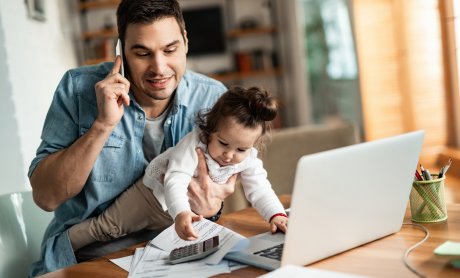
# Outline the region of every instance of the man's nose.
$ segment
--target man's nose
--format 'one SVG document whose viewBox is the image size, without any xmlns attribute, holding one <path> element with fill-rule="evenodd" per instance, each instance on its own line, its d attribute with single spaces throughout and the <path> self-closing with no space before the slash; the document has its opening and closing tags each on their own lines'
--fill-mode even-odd
<svg viewBox="0 0 460 278">
<path fill-rule="evenodd" d="M 151 70 L 157 74 L 162 75 L 164 72 L 166 65 L 166 60 L 164 56 L 160 54 L 156 54 L 158 55 L 153 55 L 153 56 L 150 62 L 150 66 Z"/>
</svg>

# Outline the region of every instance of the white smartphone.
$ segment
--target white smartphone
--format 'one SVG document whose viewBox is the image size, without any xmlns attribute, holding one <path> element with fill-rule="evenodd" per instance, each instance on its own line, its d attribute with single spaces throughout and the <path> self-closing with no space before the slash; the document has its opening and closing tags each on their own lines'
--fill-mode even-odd
<svg viewBox="0 0 460 278">
<path fill-rule="evenodd" d="M 123 76 L 125 76 L 124 71 L 124 61 L 122 48 L 122 44 L 120 39 L 118 39 L 117 42 L 115 49 L 115 55 L 120 55 L 121 59 L 121 69 L 120 74 Z"/>
</svg>

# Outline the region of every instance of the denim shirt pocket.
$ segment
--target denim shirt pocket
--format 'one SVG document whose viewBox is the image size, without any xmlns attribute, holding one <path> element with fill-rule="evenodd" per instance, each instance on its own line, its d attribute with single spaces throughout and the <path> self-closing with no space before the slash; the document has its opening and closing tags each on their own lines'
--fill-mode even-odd
<svg viewBox="0 0 460 278">
<path fill-rule="evenodd" d="M 120 161 L 123 161 L 123 155 L 122 148 L 125 142 L 125 140 L 122 136 L 118 135 L 114 132 L 112 132 L 109 137 L 106 141 L 96 161 L 90 174 L 89 179 L 94 182 L 112 182 L 115 178 L 116 174 L 119 170 L 118 167 L 120 167 Z M 88 128 L 81 128 L 81 135 L 87 132 Z"/>
</svg>

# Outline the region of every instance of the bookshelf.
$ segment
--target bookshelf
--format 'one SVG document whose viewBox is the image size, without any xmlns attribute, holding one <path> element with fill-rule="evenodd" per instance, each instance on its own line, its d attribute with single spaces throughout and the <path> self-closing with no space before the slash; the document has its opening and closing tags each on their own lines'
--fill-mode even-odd
<svg viewBox="0 0 460 278">
<path fill-rule="evenodd" d="M 228 50 L 234 58 L 234 62 L 233 71 L 214 75 L 212 76 L 228 85 L 239 84 L 248 85 L 263 85 L 264 88 L 267 83 L 274 83 L 274 88 L 268 90 L 276 94 L 282 91 L 282 82 L 283 70 L 280 62 L 279 43 L 279 33 L 277 21 L 276 9 L 274 0 L 265 0 L 259 1 L 259 6 L 249 4 L 244 0 L 226 0 L 227 32 Z M 265 18 L 257 17 L 265 9 Z"/>
<path fill-rule="evenodd" d="M 243 80 L 250 79 L 265 78 L 276 77 L 280 75 L 282 71 L 278 68 L 271 68 L 273 69 L 253 70 L 252 70 L 244 72 L 235 71 L 227 73 L 219 74 L 209 74 L 209 76 L 216 79 L 221 81 L 222 82 L 227 83 L 233 81 Z"/>
<path fill-rule="evenodd" d="M 209 75 L 229 85 L 249 79 L 277 78 L 283 73 L 277 62 L 273 62 L 274 53 L 267 53 L 261 48 L 248 51 L 240 51 L 234 46 L 238 41 L 258 37 L 276 37 L 278 31 L 273 21 L 270 25 L 245 28 L 239 28 L 233 18 L 236 6 L 234 2 L 239 0 L 226 0 L 226 12 L 225 16 L 229 21 L 229 29 L 226 33 L 226 40 L 229 47 L 229 55 L 234 56 L 235 62 L 234 67 L 223 73 Z M 80 16 L 81 30 L 80 39 L 82 43 L 83 52 L 81 64 L 86 65 L 95 64 L 106 61 L 110 61 L 114 59 L 114 46 L 116 42 L 117 34 L 116 26 L 110 26 L 110 28 L 97 29 L 93 29 L 90 23 L 95 11 L 106 10 L 112 10 L 115 19 L 115 12 L 120 0 L 87 0 L 78 2 L 77 8 Z"/>
<path fill-rule="evenodd" d="M 95 64 L 106 61 L 110 61 L 114 59 L 114 49 L 117 37 L 118 38 L 115 21 L 115 12 L 120 0 L 82 0 L 77 2 L 77 8 L 79 15 L 81 31 L 80 38 L 82 49 L 82 53 L 81 64 L 86 65 Z M 105 26 L 94 28 L 92 22 L 95 18 L 99 17 L 101 11 L 110 12 L 109 23 L 105 23 Z"/>
</svg>

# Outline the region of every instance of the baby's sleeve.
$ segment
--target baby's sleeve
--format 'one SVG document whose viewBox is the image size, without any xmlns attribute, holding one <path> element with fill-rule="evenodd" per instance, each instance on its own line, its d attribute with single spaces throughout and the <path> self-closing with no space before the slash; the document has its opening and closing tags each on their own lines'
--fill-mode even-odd
<svg viewBox="0 0 460 278">
<path fill-rule="evenodd" d="M 199 141 L 198 131 L 194 130 L 183 138 L 174 148 L 169 159 L 167 170 L 165 174 L 164 185 L 166 205 L 167 205 L 169 214 L 170 214 L 174 220 L 178 213 L 191 210 L 188 199 L 187 193 L 187 189 L 197 167 L 198 159 L 196 151 Z"/>
<path fill-rule="evenodd" d="M 242 184 L 246 198 L 265 220 L 269 221 L 270 217 L 278 213 L 284 213 L 284 209 L 279 199 L 272 188 L 271 184 L 267 178 L 267 173 L 263 166 L 262 160 L 254 156 L 251 165 L 240 174 Z"/>
</svg>

